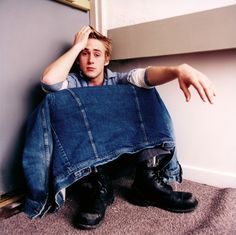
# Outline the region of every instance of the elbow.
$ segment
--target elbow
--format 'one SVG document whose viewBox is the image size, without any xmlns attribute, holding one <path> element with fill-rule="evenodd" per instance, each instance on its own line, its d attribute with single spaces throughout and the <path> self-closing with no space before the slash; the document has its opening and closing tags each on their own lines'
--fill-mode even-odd
<svg viewBox="0 0 236 235">
<path fill-rule="evenodd" d="M 48 78 L 46 71 L 44 71 L 40 79 L 41 83 L 48 84 L 49 80 L 49 76 Z"/>
<path fill-rule="evenodd" d="M 41 83 L 48 85 L 53 85 L 54 84 L 53 79 L 49 76 L 48 75 L 46 72 L 44 72 L 40 79 Z"/>
</svg>

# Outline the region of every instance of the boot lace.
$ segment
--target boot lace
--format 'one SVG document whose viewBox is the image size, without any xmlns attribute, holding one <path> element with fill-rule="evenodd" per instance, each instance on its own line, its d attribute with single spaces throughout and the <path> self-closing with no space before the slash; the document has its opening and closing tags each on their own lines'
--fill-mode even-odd
<svg viewBox="0 0 236 235">
<path fill-rule="evenodd" d="M 172 190 L 172 187 L 169 185 L 167 183 L 162 175 L 163 175 L 161 170 L 160 170 L 156 167 L 151 167 L 153 168 L 149 169 L 153 171 L 152 176 L 152 181 L 155 182 L 163 188 L 164 188 L 168 190 Z"/>
</svg>

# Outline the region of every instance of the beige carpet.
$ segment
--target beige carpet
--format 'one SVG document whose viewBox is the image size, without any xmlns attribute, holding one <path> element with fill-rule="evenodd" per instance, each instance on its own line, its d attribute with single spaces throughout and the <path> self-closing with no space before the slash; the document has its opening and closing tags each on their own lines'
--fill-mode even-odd
<svg viewBox="0 0 236 235">
<path fill-rule="evenodd" d="M 197 234 L 218 235 L 236 235 L 236 189 L 227 188 L 223 189 L 213 187 L 185 180 L 178 188 L 180 190 L 191 191 L 196 195 L 199 201 L 199 206 L 194 212 L 186 214 L 178 214 L 165 211 L 157 208 L 149 207 L 139 207 L 129 204 L 123 197 L 127 191 L 132 181 L 125 179 L 114 180 L 114 186 L 116 190 L 116 198 L 114 204 L 108 207 L 104 222 L 100 227 L 95 230 L 85 231 L 74 229 L 71 223 L 71 219 L 76 209 L 75 201 L 71 198 L 67 200 L 63 208 L 55 214 L 47 214 L 43 219 L 29 220 L 23 212 L 7 219 L 3 219 L 0 224 L 0 235 L 19 235 L 17 234 L 27 235 L 31 234 L 38 235 L 47 234 L 51 235 L 55 234 L 59 235 L 63 234 L 100 234 L 108 235 L 128 234 L 141 235 L 155 234 L 166 235 L 170 234 L 187 235 Z"/>
</svg>

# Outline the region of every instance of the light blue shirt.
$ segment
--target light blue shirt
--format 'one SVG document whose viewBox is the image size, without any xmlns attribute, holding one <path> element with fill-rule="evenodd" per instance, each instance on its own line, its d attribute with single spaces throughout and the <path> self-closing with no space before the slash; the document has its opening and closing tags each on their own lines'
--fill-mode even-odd
<svg viewBox="0 0 236 235">
<path fill-rule="evenodd" d="M 136 68 L 138 69 L 134 69 L 129 72 L 125 73 L 113 72 L 109 69 L 105 69 L 105 74 L 104 78 L 103 85 L 109 85 L 126 84 L 130 83 L 136 86 L 146 88 L 152 88 L 147 79 L 146 70 L 146 69 L 142 68 Z M 61 90 L 67 88 L 73 88 L 86 87 L 90 86 L 89 81 L 86 77 L 82 72 L 82 71 L 77 72 L 79 73 L 69 73 L 68 77 L 67 78 L 64 82 L 60 82 L 52 85 L 49 85 L 42 83 L 42 89 L 46 92 L 53 92 Z"/>
</svg>

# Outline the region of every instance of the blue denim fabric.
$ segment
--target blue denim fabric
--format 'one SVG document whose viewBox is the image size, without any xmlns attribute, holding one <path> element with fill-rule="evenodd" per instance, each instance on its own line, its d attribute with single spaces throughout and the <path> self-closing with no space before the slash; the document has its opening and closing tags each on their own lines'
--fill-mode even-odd
<svg viewBox="0 0 236 235">
<path fill-rule="evenodd" d="M 23 156 L 23 166 L 29 191 L 25 204 L 25 211 L 31 219 L 43 215 L 52 207 L 57 210 L 63 205 L 64 199 L 62 195 L 61 190 L 67 187 L 79 179 L 87 175 L 91 172 L 92 167 L 105 164 L 116 159 L 123 154 L 128 153 L 137 153 L 142 150 L 149 149 L 160 146 L 166 149 L 173 150 L 175 146 L 172 123 L 169 115 L 159 95 L 155 89 L 145 89 L 139 88 L 129 85 L 119 85 L 115 86 L 109 86 L 78 88 L 68 89 L 49 94 L 33 113 L 29 119 L 25 146 Z M 173 157 L 168 166 L 166 172 L 167 180 L 180 178 L 180 168 L 176 158 L 176 154 L 173 152 Z"/>
</svg>

